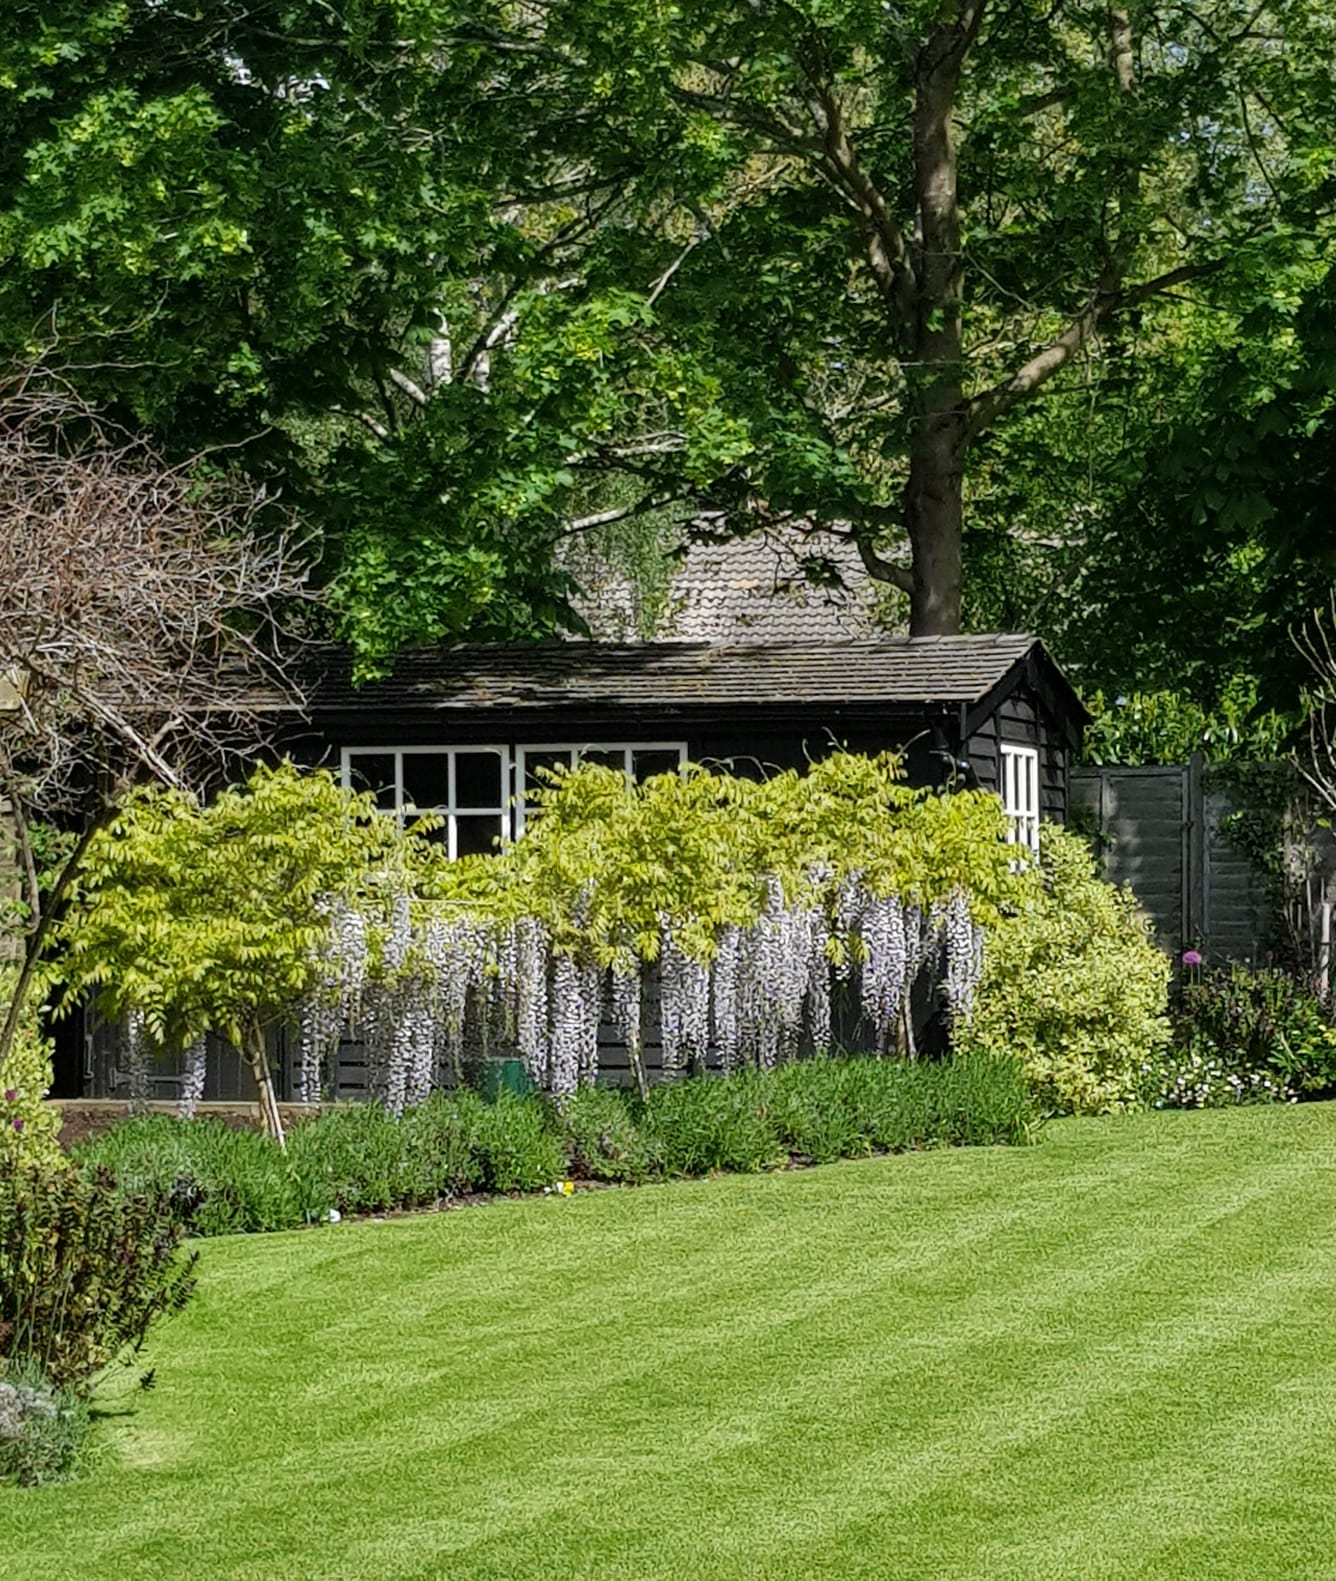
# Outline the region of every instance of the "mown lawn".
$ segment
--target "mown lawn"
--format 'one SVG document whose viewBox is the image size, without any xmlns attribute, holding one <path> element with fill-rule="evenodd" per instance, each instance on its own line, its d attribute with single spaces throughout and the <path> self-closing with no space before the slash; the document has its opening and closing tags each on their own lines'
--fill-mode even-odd
<svg viewBox="0 0 1336 1581">
<path fill-rule="evenodd" d="M 0 1492 L 0 1575 L 23 1581 L 530 1581 L 804 1581 L 808 1578 L 1239 1578 L 1336 1579 L 1336 1105 L 1060 1124 L 1034 1149 L 937 1152 L 787 1174 L 613 1191 L 298 1234 L 205 1243 L 200 1296 L 152 1345 L 156 1389 L 114 1394 L 132 1409 L 103 1429 L 104 1451 L 91 1477 L 66 1489 Z"/>
</svg>

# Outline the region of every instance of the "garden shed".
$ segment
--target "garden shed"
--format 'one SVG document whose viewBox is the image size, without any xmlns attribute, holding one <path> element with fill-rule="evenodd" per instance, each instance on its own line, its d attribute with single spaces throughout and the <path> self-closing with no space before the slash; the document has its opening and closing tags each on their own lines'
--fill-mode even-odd
<svg viewBox="0 0 1336 1581">
<path fill-rule="evenodd" d="M 555 640 L 533 644 L 420 649 L 402 655 L 390 678 L 356 688 L 343 661 L 323 667 L 310 696 L 310 735 L 301 742 L 302 754 L 339 769 L 348 784 L 376 790 L 384 809 L 404 817 L 429 810 L 442 816 L 451 855 L 489 850 L 496 839 L 520 836 L 538 769 L 587 757 L 615 765 L 637 780 L 689 760 L 752 775 L 802 765 L 835 749 L 905 752 L 908 779 L 915 785 L 975 785 L 1001 794 L 1018 840 L 1037 843 L 1039 818 L 1066 819 L 1069 766 L 1088 715 L 1072 687 L 1038 639 L 1020 633 L 919 638 L 882 636 L 830 642 L 671 642 L 615 644 Z"/>
<path fill-rule="evenodd" d="M 499 839 L 521 838 L 532 792 L 543 768 L 590 758 L 618 767 L 633 781 L 695 761 L 750 776 L 802 765 L 835 750 L 904 752 L 909 783 L 944 788 L 974 786 L 1000 794 L 1016 841 L 1037 846 L 1040 818 L 1066 819 L 1070 765 L 1088 716 L 1069 682 L 1038 640 L 1023 633 L 942 637 L 860 636 L 839 643 L 800 641 L 610 643 L 556 640 L 525 645 L 443 646 L 404 653 L 388 678 L 356 687 L 346 653 L 330 649 L 317 657 L 304 717 L 275 726 L 276 747 L 337 770 L 349 785 L 375 790 L 383 811 L 404 820 L 434 812 L 451 856 L 491 850 Z M 120 1067 L 117 1041 L 65 1024 L 58 1090 L 68 1096 L 125 1096 L 129 1075 Z M 205 1099 L 249 1101 L 251 1080 L 234 1052 L 218 1047 L 210 1058 Z M 340 1059 L 333 1090 L 340 1098 L 365 1095 L 361 1050 L 351 1042 Z M 182 1076 L 174 1067 L 154 1072 L 150 1097 L 173 1098 Z M 277 1047 L 279 1096 L 290 1095 L 292 1052 L 285 1037 Z"/>
</svg>

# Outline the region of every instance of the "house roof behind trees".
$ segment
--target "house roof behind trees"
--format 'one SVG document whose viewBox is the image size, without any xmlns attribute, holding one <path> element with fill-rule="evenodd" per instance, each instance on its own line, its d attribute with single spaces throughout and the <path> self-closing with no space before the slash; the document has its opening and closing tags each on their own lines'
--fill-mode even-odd
<svg viewBox="0 0 1336 1581">
<path fill-rule="evenodd" d="M 596 641 L 634 641 L 651 628 L 653 641 L 732 643 L 840 643 L 879 636 L 885 629 L 876 613 L 888 590 L 868 577 L 855 546 L 828 533 L 801 533 L 791 528 L 760 531 L 740 538 L 701 539 L 683 544 L 659 611 L 646 610 L 644 598 L 627 577 L 598 564 L 572 567 L 583 589 L 574 604 Z"/>
</svg>

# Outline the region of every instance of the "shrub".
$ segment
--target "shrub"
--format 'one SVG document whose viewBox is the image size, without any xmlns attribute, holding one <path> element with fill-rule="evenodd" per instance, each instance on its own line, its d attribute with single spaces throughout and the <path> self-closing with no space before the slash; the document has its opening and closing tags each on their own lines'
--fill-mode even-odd
<svg viewBox="0 0 1336 1581">
<path fill-rule="evenodd" d="M 1172 1046 L 1146 1065 L 1146 1100 L 1158 1107 L 1205 1107 L 1326 1096 L 1336 1090 L 1336 1033 L 1315 996 L 1284 972 L 1236 965 L 1224 968 L 1190 968 L 1172 1010 Z"/>
<path fill-rule="evenodd" d="M 781 1142 L 768 1112 L 767 1102 L 772 1077 L 748 1072 L 724 1078 L 706 1076 L 659 1085 L 651 1090 L 641 1110 L 647 1143 L 663 1174 L 693 1176 L 720 1170 L 751 1172 L 775 1167 L 788 1161 L 788 1152 Z"/>
<path fill-rule="evenodd" d="M 434 1092 L 421 1104 L 406 1110 L 399 1124 L 404 1147 L 403 1177 L 406 1202 L 429 1203 L 479 1189 L 483 1176 L 480 1152 L 485 1106 L 472 1090 L 458 1089 L 452 1092 Z"/>
<path fill-rule="evenodd" d="M 331 1206 L 342 1212 L 382 1212 L 400 1205 L 403 1184 L 403 1140 L 399 1121 L 377 1104 L 353 1103 L 334 1107 L 294 1129 L 288 1145 L 287 1167 L 307 1183 L 311 1196 L 322 1204 L 326 1213 Z"/>
<path fill-rule="evenodd" d="M 1015 1061 L 971 1054 L 939 1062 L 868 1058 L 816 1058 L 761 1073 L 696 1077 L 655 1087 L 645 1102 L 608 1088 L 584 1087 L 559 1101 L 502 1091 L 490 1104 L 468 1089 L 436 1093 L 397 1119 L 374 1105 L 342 1104 L 295 1128 L 285 1155 L 269 1139 L 208 1120 L 187 1121 L 161 1116 L 128 1121 L 75 1150 L 85 1179 L 101 1178 L 124 1197 L 151 1196 L 171 1224 L 201 1235 L 299 1227 L 326 1217 L 331 1207 L 350 1214 L 423 1206 L 467 1191 L 520 1192 L 540 1190 L 565 1177 L 627 1182 L 724 1170 L 751 1172 L 784 1165 L 792 1158 L 812 1162 L 927 1146 L 1027 1141 L 1032 1107 L 1023 1076 Z"/>
<path fill-rule="evenodd" d="M 1035 1110 L 1023 1072 L 1015 1060 L 975 1052 L 937 1061 L 860 1058 L 806 1061 L 774 1071 L 770 1115 L 780 1139 L 791 1153 L 817 1163 L 878 1151 L 893 1152 L 940 1145 L 1022 1144 L 1030 1140 Z"/>
<path fill-rule="evenodd" d="M 640 1182 L 653 1172 L 653 1161 L 645 1138 L 632 1113 L 627 1100 L 613 1089 L 585 1086 L 555 1104 L 556 1119 L 566 1156 L 568 1172 L 576 1178 L 616 1182 Z"/>
<path fill-rule="evenodd" d="M 1024 1069 L 1011 1054 L 1001 1056 L 985 1051 L 966 1052 L 941 1063 L 926 1090 L 930 1139 L 961 1146 L 1008 1144 L 1023 1145 L 1033 1139 L 1036 1109 Z"/>
<path fill-rule="evenodd" d="M 0 1480 L 30 1487 L 66 1480 L 74 1474 L 86 1443 L 89 1423 L 87 1403 L 75 1390 L 55 1388 L 35 1363 L 25 1359 L 9 1363 L 0 1374 Z"/>
<path fill-rule="evenodd" d="M 72 1154 L 87 1174 L 109 1169 L 122 1195 L 148 1194 L 162 1201 L 178 1225 L 196 1234 L 207 1236 L 294 1228 L 325 1216 L 333 1200 L 318 1173 L 294 1166 L 279 1149 L 254 1132 L 234 1129 L 214 1118 L 187 1120 L 160 1115 L 131 1119 L 77 1146 Z"/>
<path fill-rule="evenodd" d="M 296 1128 L 288 1146 L 288 1164 L 305 1183 L 307 1197 L 343 1213 L 367 1213 L 434 1204 L 449 1196 L 475 1189 L 485 1174 L 480 1158 L 483 1104 L 472 1091 L 462 1090 L 450 1093 L 437 1092 L 396 1119 L 375 1104 L 340 1105 Z"/>
<path fill-rule="evenodd" d="M 1130 892 L 1099 879 L 1090 851 L 1078 837 L 1054 826 L 1044 827 L 1041 861 L 1031 869 L 1021 903 L 988 934 L 985 968 L 972 1018 L 963 1032 L 962 1045 L 995 1056 L 1016 1055 L 1042 1107 L 1054 1113 L 1101 1113 L 1140 1101 L 1144 1066 L 1167 1044 L 1168 1026 L 1165 1014 L 1170 966 L 1167 958 L 1150 940 L 1148 925 Z"/>
<path fill-rule="evenodd" d="M 867 1154 L 877 1149 L 871 1118 L 878 1103 L 867 1101 L 886 1089 L 890 1062 L 871 1059 L 832 1060 L 815 1059 L 777 1068 L 770 1080 L 769 1118 L 778 1140 L 787 1154 L 815 1164 Z"/>
<path fill-rule="evenodd" d="M 478 1105 L 476 1143 L 481 1189 L 499 1192 L 522 1192 L 538 1190 L 565 1176 L 566 1157 L 547 1105 L 537 1096 L 520 1095 L 504 1090 L 498 1093 L 493 1103 Z"/>
<path fill-rule="evenodd" d="M 138 1346 L 153 1321 L 182 1307 L 194 1289 L 193 1258 L 179 1255 L 180 1227 L 176 1216 L 161 1195 L 125 1196 L 107 1170 L 98 1170 L 91 1178 L 70 1168 L 52 1170 L 11 1162 L 0 1163 L 0 1358 L 32 1360 L 56 1388 L 83 1387 L 127 1348 Z"/>
<path fill-rule="evenodd" d="M 30 1003 L 19 1018 L 15 1040 L 0 1074 L 0 1159 L 27 1158 L 53 1165 L 62 1157 L 57 1140 L 60 1122 L 58 1113 L 43 1103 L 51 1083 L 51 1049 L 49 1040 L 42 1035 L 36 1007 Z M 15 974 L 11 968 L 0 968 L 0 1020 L 3 1019 Z"/>
</svg>

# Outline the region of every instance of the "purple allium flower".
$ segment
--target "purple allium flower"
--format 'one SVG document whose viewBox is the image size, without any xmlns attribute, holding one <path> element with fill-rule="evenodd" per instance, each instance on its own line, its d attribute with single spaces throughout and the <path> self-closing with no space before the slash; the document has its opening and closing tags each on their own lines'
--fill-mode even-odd
<svg viewBox="0 0 1336 1581">
<path fill-rule="evenodd" d="M 24 1121 L 22 1117 L 15 1117 L 12 1122 L 12 1127 L 15 1132 L 22 1132 L 24 1128 Z"/>
<path fill-rule="evenodd" d="M 1182 954 L 1182 965 L 1192 967 L 1200 966 L 1203 962 L 1203 957 L 1199 952 L 1193 949 L 1189 949 Z"/>
<path fill-rule="evenodd" d="M 5 1090 L 4 1095 L 5 1102 L 12 1102 L 16 1100 L 18 1095 L 16 1089 L 10 1088 Z"/>
</svg>

